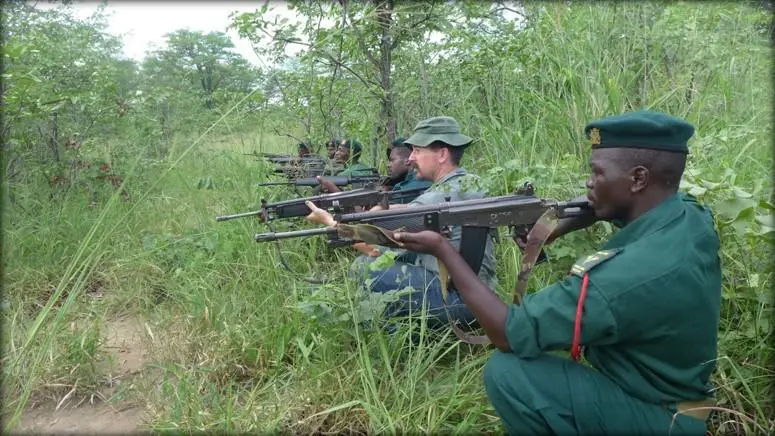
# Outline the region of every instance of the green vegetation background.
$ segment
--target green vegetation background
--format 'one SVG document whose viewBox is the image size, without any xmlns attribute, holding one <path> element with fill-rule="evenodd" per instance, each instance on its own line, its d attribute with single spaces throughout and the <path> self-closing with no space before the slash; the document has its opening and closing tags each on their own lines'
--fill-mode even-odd
<svg viewBox="0 0 775 436">
<path fill-rule="evenodd" d="M 271 168 L 241 154 L 256 151 L 293 153 L 298 139 L 311 139 L 319 148 L 331 135 L 358 137 L 367 147 L 366 160 L 385 168 L 382 149 L 388 145 L 378 129 L 387 119 L 373 90 L 356 77 L 379 78 L 355 34 L 304 28 L 313 41 L 347 49 L 346 68 L 327 63 L 324 50 L 309 50 L 273 69 L 259 69 L 227 51 L 229 43 L 222 35 L 180 31 L 141 64 L 118 58 L 121 42 L 106 33 L 104 19 L 77 20 L 62 9 L 44 12 L 17 4 L 3 5 L 3 282 L 2 311 L 4 422 L 10 427 L 32 400 L 59 400 L 68 393 L 82 399 L 103 390 L 115 365 L 102 337 L 107 321 L 129 314 L 142 319 L 155 378 L 122 385 L 107 401 L 143 398 L 157 430 L 253 432 L 420 432 L 501 433 L 499 422 L 484 394 L 480 373 L 490 351 L 422 333 L 418 344 L 409 340 L 409 326 L 390 338 L 369 324 L 385 301 L 360 294 L 344 277 L 353 254 L 347 250 L 328 251 L 321 239 L 290 240 L 279 245 L 295 274 L 282 269 L 275 245 L 254 243 L 252 235 L 267 229 L 252 218 L 216 224 L 215 216 L 257 208 L 260 197 L 279 201 L 297 195 L 290 190 L 254 187 L 271 176 Z M 581 128 L 593 118 L 646 107 L 688 119 L 697 127 L 682 188 L 713 207 L 722 238 L 723 304 L 716 383 L 722 411 L 715 433 L 763 434 L 775 431 L 772 385 L 772 246 L 774 231 L 772 189 L 772 24 L 766 8 L 742 3 L 541 3 L 527 3 L 525 28 L 495 18 L 456 24 L 437 11 L 428 19 L 445 38 L 436 43 L 410 36 L 392 52 L 392 88 L 398 134 L 407 134 L 420 118 L 442 114 L 457 117 L 466 133 L 480 140 L 464 157 L 463 166 L 485 177 L 494 195 L 507 193 L 525 180 L 533 181 L 540 196 L 563 199 L 584 193 L 588 147 Z M 601 224 L 560 240 L 548 250 L 551 261 L 535 270 L 529 289 L 536 290 L 565 274 L 574 260 L 596 249 L 613 229 Z M 515 245 L 504 238 L 498 247 L 500 294 L 507 298 L 520 258 Z M 483 5 L 466 3 L 457 9 L 439 9 L 449 16 L 486 16 Z M 323 274 L 330 280 L 324 286 L 311 286 L 298 277 Z M 260 28 L 241 22 L 241 30 L 258 40 Z M 428 10 L 395 11 L 405 18 Z M 366 18 L 352 25 L 368 31 Z M 194 57 L 185 55 L 189 47 L 200 47 Z M 299 11 L 312 17 L 315 4 Z M 211 65 L 206 75 L 196 65 Z"/>
</svg>

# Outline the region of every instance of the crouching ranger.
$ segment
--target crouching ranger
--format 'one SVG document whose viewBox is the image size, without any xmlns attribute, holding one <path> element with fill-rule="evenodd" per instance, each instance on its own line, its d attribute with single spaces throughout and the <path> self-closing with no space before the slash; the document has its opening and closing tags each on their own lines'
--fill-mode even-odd
<svg viewBox="0 0 775 436">
<path fill-rule="evenodd" d="M 521 304 L 506 304 L 475 275 L 454 248 L 435 232 L 396 232 L 394 236 L 405 249 L 430 253 L 444 263 L 464 302 L 484 328 L 491 343 L 498 348 L 483 370 L 486 393 L 510 434 L 618 434 L 703 435 L 712 401 L 711 373 L 715 370 L 721 291 L 720 244 L 710 211 L 691 196 L 677 192 L 688 152 L 687 142 L 694 132 L 693 126 L 680 119 L 654 112 L 634 112 L 591 122 L 585 130 L 592 143 L 587 196 L 595 213 L 594 220 L 561 222 L 550 238 L 590 225 L 596 220 L 612 221 L 619 229 L 600 251 L 577 261 L 566 278 L 524 298 Z M 571 360 L 549 352 L 570 350 Z"/>
<path fill-rule="evenodd" d="M 474 143 L 473 139 L 461 133 L 459 125 L 454 118 L 441 116 L 429 118 L 418 123 L 412 136 L 403 142 L 413 150 L 408 157 L 408 164 L 413 165 L 417 180 L 432 181 L 431 186 L 423 193 L 407 204 L 390 204 L 391 209 L 409 208 L 452 201 L 481 199 L 487 197 L 487 190 L 480 177 L 465 170 L 459 165 L 464 151 Z M 460 299 L 457 290 L 450 290 L 445 306 L 443 299 L 437 259 L 428 254 L 407 252 L 402 249 L 396 263 L 388 268 L 373 270 L 366 268 L 371 254 L 357 258 L 354 267 L 358 278 L 373 293 L 386 293 L 410 287 L 416 292 L 401 296 L 399 301 L 390 304 L 383 315 L 387 318 L 404 317 L 412 313 L 419 314 L 426 302 L 429 327 L 445 327 L 450 322 L 458 322 L 462 328 L 469 328 L 476 320 Z M 481 251 L 482 258 L 479 275 L 488 285 L 495 287 L 497 282 L 495 270 L 494 241 L 491 234 L 487 233 L 477 240 L 463 238 L 463 229 L 455 225 L 451 230 L 449 239 L 454 249 Z M 328 226 L 336 225 L 333 216 L 308 201 L 311 212 L 307 219 L 311 222 Z M 371 210 L 379 210 L 379 205 Z M 369 247 L 364 252 L 373 249 Z"/>
</svg>

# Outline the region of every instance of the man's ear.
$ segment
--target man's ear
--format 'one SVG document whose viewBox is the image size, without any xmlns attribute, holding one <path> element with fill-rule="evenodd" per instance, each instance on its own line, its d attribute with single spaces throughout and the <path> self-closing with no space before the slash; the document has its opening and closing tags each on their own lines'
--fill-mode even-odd
<svg viewBox="0 0 775 436">
<path fill-rule="evenodd" d="M 641 165 L 639 165 L 632 168 L 629 173 L 630 185 L 630 189 L 631 193 L 637 193 L 641 191 L 647 187 L 649 183 L 650 179 L 650 173 L 649 169 Z"/>
<path fill-rule="evenodd" d="M 441 162 L 449 160 L 450 156 L 449 149 L 446 147 L 441 147 L 440 150 L 441 152 L 439 156 L 439 161 Z"/>
</svg>

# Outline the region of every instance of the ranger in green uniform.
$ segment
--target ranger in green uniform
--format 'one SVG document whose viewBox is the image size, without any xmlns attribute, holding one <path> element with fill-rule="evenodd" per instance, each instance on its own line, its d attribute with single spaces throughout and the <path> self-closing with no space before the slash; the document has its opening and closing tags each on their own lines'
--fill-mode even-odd
<svg viewBox="0 0 775 436">
<path fill-rule="evenodd" d="M 412 150 L 411 146 L 405 143 L 406 138 L 402 137 L 398 137 L 392 142 L 391 147 L 387 150 L 389 183 L 394 191 L 408 190 L 422 188 L 428 189 L 433 183 L 429 180 L 421 180 L 417 178 L 414 166 L 409 160 Z M 409 203 L 421 194 L 419 192 L 415 195 L 408 196 L 404 198 L 395 200 L 395 202 L 400 204 Z"/>
<path fill-rule="evenodd" d="M 442 236 L 432 232 L 394 234 L 406 249 L 431 253 L 446 265 L 465 302 L 485 330 L 492 344 L 500 349 L 489 360 L 483 373 L 487 395 L 510 434 L 637 434 L 704 435 L 709 408 L 713 405 L 710 377 L 715 368 L 721 292 L 720 242 L 709 210 L 678 190 L 688 151 L 687 142 L 694 132 L 694 126 L 666 114 L 644 111 L 605 118 L 588 124 L 585 130 L 592 143 L 587 196 L 597 219 L 611 221 L 621 229 L 596 253 L 578 260 L 565 279 L 527 296 L 521 305 L 508 305 L 486 287 Z M 554 237 L 592 223 L 570 219 L 556 228 Z M 563 359 L 549 352 L 570 349 L 572 359 Z M 588 365 L 576 362 L 584 356 Z"/>
<path fill-rule="evenodd" d="M 374 169 L 371 168 L 364 164 L 359 162 L 361 151 L 361 145 L 359 142 L 348 139 L 342 141 L 337 149 L 335 156 L 335 160 L 339 163 L 345 165 L 345 169 L 338 173 L 337 176 L 347 177 L 368 176 L 374 175 Z"/>
</svg>

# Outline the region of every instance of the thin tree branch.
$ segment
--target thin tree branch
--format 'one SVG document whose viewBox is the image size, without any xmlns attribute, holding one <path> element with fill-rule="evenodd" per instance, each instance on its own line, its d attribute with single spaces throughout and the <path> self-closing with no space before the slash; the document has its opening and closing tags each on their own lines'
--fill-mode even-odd
<svg viewBox="0 0 775 436">
<path fill-rule="evenodd" d="M 370 50 L 366 47 L 365 42 L 357 26 L 352 23 L 351 27 L 356 35 L 356 39 L 359 45 L 369 60 L 376 68 L 380 69 L 380 64 L 378 60 L 374 57 Z M 347 16 L 347 9 L 348 1 L 343 0 L 343 4 L 345 9 L 345 16 Z M 343 28 L 344 31 L 344 25 Z"/>
<path fill-rule="evenodd" d="M 426 13 L 424 17 L 416 22 L 412 23 L 408 26 L 403 28 L 407 30 L 404 32 L 400 32 L 395 36 L 390 48 L 393 50 L 398 46 L 399 42 L 403 41 L 405 34 L 423 24 L 431 20 L 433 13 L 433 9 L 437 3 L 434 1 L 431 2 L 430 10 Z"/>
</svg>

